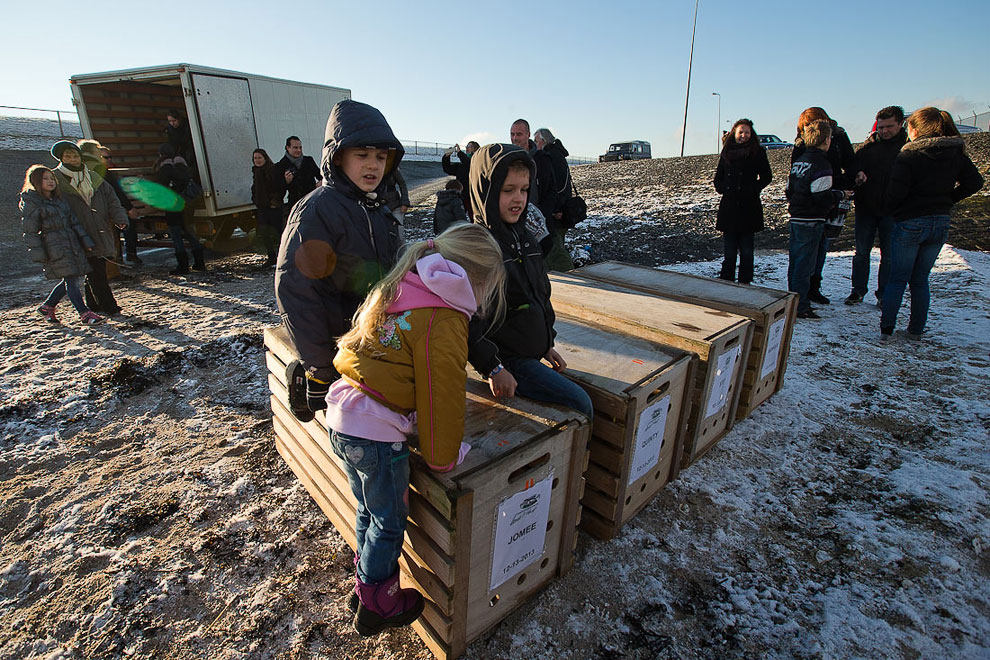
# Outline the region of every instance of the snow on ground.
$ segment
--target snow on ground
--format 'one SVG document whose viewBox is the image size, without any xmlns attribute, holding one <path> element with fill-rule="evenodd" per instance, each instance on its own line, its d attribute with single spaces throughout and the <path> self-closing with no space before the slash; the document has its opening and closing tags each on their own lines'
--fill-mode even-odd
<svg viewBox="0 0 990 660">
<path fill-rule="evenodd" d="M 656 658 L 986 658 L 990 653 L 990 524 L 987 385 L 990 373 L 990 255 L 945 247 L 934 272 L 931 330 L 921 343 L 878 343 L 878 309 L 832 303 L 819 321 L 798 322 L 783 389 L 656 498 L 609 543 L 581 535 L 574 569 L 470 647 L 465 657 Z M 0 280 L 5 309 L 0 370 L 0 658 L 154 657 L 185 658 L 426 658 L 430 653 L 408 629 L 362 640 L 351 628 L 344 601 L 351 582 L 350 552 L 273 449 L 261 330 L 276 323 L 270 271 L 259 268 L 257 255 L 237 255 L 212 263 L 213 273 L 166 278 L 167 262 L 152 263 L 115 286 L 127 315 L 95 328 L 80 327 L 63 304 L 64 326 L 45 326 L 34 310 L 48 286 L 39 276 Z M 826 293 L 838 302 L 849 291 L 850 252 L 830 253 L 825 272 Z M 759 254 L 757 283 L 782 289 L 786 281 L 786 253 Z M 674 265 L 673 269 L 712 276 L 718 264 L 705 262 Z"/>
</svg>

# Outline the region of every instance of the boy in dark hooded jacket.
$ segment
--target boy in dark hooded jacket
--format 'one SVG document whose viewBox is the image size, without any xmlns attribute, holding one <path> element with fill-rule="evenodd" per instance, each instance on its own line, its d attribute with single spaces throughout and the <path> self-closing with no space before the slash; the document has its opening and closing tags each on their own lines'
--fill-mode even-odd
<svg viewBox="0 0 990 660">
<path fill-rule="evenodd" d="M 291 210 L 280 245 L 275 276 L 276 302 L 285 326 L 300 358 L 288 366 L 291 411 L 303 422 L 313 418 L 315 411 L 326 408 L 325 398 L 331 383 L 340 377 L 332 365 L 337 338 L 349 330 L 352 316 L 369 291 L 394 264 L 400 243 L 398 221 L 384 210 L 385 179 L 398 165 L 405 151 L 380 112 L 367 104 L 348 100 L 336 104 L 331 111 L 326 128 L 322 162 L 323 184 L 299 200 Z"/>
<path fill-rule="evenodd" d="M 487 227 L 500 245 L 506 271 L 506 312 L 504 322 L 490 330 L 487 320 L 476 317 L 471 321 L 468 362 L 488 381 L 495 397 L 510 397 L 517 393 L 528 398 L 565 405 L 592 418 L 593 412 L 591 400 L 585 391 L 562 375 L 566 363 L 553 347 L 555 315 L 550 300 L 550 285 L 540 244 L 527 228 L 525 215 L 528 203 L 530 183 L 535 167 L 533 160 L 525 150 L 513 145 L 491 143 L 472 155 L 469 178 L 474 221 Z"/>
</svg>

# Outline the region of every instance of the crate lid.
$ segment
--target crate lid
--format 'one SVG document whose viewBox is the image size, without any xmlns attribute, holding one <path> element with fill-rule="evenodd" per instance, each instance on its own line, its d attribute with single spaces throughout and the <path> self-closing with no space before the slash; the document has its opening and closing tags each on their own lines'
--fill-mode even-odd
<svg viewBox="0 0 990 660">
<path fill-rule="evenodd" d="M 571 272 L 575 274 L 616 284 L 653 290 L 663 295 L 670 295 L 676 298 L 695 298 L 743 308 L 758 309 L 774 304 L 792 294 L 788 292 L 758 286 L 738 284 L 724 280 L 612 261 L 586 266 Z"/>
<path fill-rule="evenodd" d="M 750 323 L 748 319 L 742 316 L 696 304 L 662 298 L 636 290 L 569 274 L 550 273 L 551 299 L 554 309 L 560 312 L 592 321 L 620 320 L 624 326 L 631 328 L 637 327 L 693 342 L 707 343 L 715 340 L 725 332 Z M 609 321 L 601 325 L 612 325 Z"/>
<path fill-rule="evenodd" d="M 543 403 L 517 396 L 508 399 L 498 400 L 493 397 L 487 381 L 481 380 L 472 371 L 467 379 L 464 441 L 473 447 L 461 464 L 448 473 L 434 473 L 434 478 L 449 487 L 455 488 L 460 480 L 502 459 L 522 450 L 533 441 L 562 432 L 564 426 L 579 426 L 584 418 L 579 413 L 561 406 Z"/>
<path fill-rule="evenodd" d="M 555 347 L 567 363 L 567 373 L 581 382 L 615 394 L 629 393 L 654 375 L 680 360 L 686 353 L 676 348 L 665 346 L 603 328 L 574 318 L 558 315 L 554 326 L 557 332 Z"/>
</svg>

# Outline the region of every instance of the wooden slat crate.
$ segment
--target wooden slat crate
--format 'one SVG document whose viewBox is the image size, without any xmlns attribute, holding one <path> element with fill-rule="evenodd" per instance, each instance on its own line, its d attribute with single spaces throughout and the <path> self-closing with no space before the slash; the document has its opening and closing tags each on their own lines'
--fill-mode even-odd
<svg viewBox="0 0 990 660">
<path fill-rule="evenodd" d="M 642 340 L 560 315 L 556 321 L 555 347 L 567 363 L 565 374 L 589 392 L 595 411 L 590 448 L 591 458 L 585 477 L 587 484 L 584 497 L 581 527 L 600 539 L 610 539 L 671 480 L 677 476 L 684 447 L 696 359 L 693 354 Z"/>
<path fill-rule="evenodd" d="M 736 415 L 737 420 L 743 419 L 782 387 L 797 308 L 797 294 L 758 286 L 737 284 L 732 282 L 617 262 L 603 262 L 577 269 L 574 274 L 642 291 L 670 299 L 683 301 L 729 312 L 750 318 L 754 321 L 753 340 L 746 364 L 746 370 Z"/>
<path fill-rule="evenodd" d="M 733 425 L 745 368 L 745 361 L 752 339 L 752 322 L 744 317 L 683 302 L 664 299 L 638 291 L 570 274 L 551 273 L 552 305 L 557 312 L 575 317 L 643 339 L 695 353 L 699 358 L 692 398 L 681 468 L 686 468 L 708 451 Z"/>
<path fill-rule="evenodd" d="M 583 416 L 561 407 L 545 406 L 514 397 L 511 407 L 492 401 L 485 382 L 469 378 L 464 440 L 473 446 L 463 463 L 447 474 L 431 472 L 413 452 L 409 497 L 410 515 L 400 565 L 404 582 L 418 588 L 427 601 L 423 615 L 412 626 L 438 658 L 456 658 L 473 641 L 572 565 L 580 517 L 590 429 Z M 324 413 L 303 424 L 288 411 L 284 366 L 295 357 L 282 328 L 265 330 L 266 355 L 277 450 L 349 545 L 353 548 L 356 504 L 340 460 L 330 448 Z M 509 524 L 518 524 L 517 533 L 546 533 L 542 548 L 532 547 L 514 567 L 502 534 Z M 507 575 L 506 581 L 493 580 L 492 575 Z"/>
</svg>

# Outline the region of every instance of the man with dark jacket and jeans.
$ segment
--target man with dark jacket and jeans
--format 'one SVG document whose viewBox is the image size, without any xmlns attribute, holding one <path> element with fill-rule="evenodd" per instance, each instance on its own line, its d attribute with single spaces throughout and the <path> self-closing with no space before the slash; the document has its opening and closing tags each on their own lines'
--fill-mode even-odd
<svg viewBox="0 0 990 660">
<path fill-rule="evenodd" d="M 352 317 L 369 291 L 394 265 L 400 243 L 398 222 L 384 207 L 385 178 L 397 168 L 405 151 L 378 109 L 348 99 L 333 106 L 328 120 L 322 162 L 324 184 L 299 200 L 291 210 L 279 250 L 275 279 L 276 303 L 299 359 L 288 366 L 291 411 L 303 422 L 312 419 L 315 411 L 326 408 L 325 397 L 331 383 L 339 377 L 333 366 L 337 338 L 349 330 Z"/>
<path fill-rule="evenodd" d="M 321 178 L 321 172 L 312 157 L 303 155 L 303 149 L 301 141 L 297 136 L 291 136 L 286 139 L 284 156 L 276 165 L 279 174 L 284 181 L 288 194 L 288 209 L 292 208 L 296 202 L 316 188 Z"/>
<path fill-rule="evenodd" d="M 895 159 L 907 140 L 907 134 L 903 127 L 904 117 L 903 109 L 897 105 L 882 108 L 876 115 L 876 128 L 856 152 L 859 165 L 868 178 L 857 191 L 855 206 L 855 253 L 852 266 L 852 290 L 844 302 L 848 305 L 861 303 L 868 290 L 871 253 L 875 239 L 879 235 L 881 258 L 877 281 L 876 298 L 879 306 L 889 276 L 890 240 L 894 222 L 886 203 L 888 183 Z"/>
</svg>

